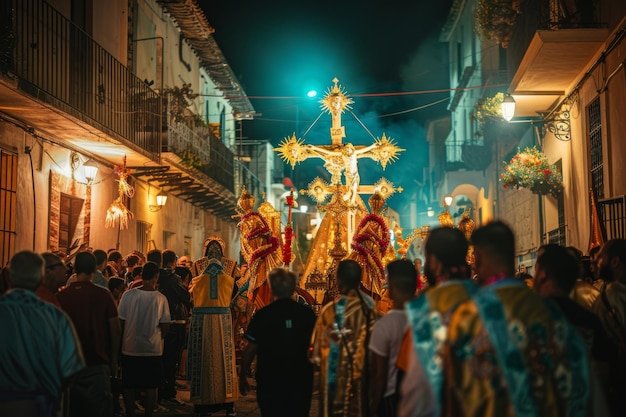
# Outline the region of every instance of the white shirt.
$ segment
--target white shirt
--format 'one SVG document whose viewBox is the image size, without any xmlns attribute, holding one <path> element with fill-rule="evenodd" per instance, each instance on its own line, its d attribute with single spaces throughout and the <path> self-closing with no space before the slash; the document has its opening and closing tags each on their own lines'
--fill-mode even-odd
<svg viewBox="0 0 626 417">
<path fill-rule="evenodd" d="M 397 373 L 396 363 L 398 355 L 406 330 L 408 323 L 406 312 L 402 310 L 393 309 L 388 312 L 374 324 L 370 340 L 369 350 L 378 355 L 387 358 L 388 366 L 387 387 L 384 394 L 384 397 L 390 396 L 396 392 Z"/>
<path fill-rule="evenodd" d="M 435 417 L 439 415 L 436 409 L 437 405 L 437 401 L 434 396 L 434 393 L 421 364 L 413 348 L 409 352 L 408 369 L 402 380 L 400 387 L 400 401 L 398 407 L 398 417 Z"/>
<path fill-rule="evenodd" d="M 125 321 L 121 353 L 130 356 L 161 356 L 163 352 L 163 341 L 159 324 L 171 322 L 170 313 L 167 298 L 158 291 L 146 291 L 139 289 L 130 289 L 123 294 L 118 307 L 119 318 Z"/>
</svg>

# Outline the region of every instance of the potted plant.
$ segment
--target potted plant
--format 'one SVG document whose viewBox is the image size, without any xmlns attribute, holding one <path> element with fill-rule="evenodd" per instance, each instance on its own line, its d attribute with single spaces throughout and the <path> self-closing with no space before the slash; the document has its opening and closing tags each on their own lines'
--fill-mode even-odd
<svg viewBox="0 0 626 417">
<path fill-rule="evenodd" d="M 518 147 L 518 153 L 511 159 L 509 163 L 504 163 L 504 169 L 500 176 L 504 188 L 527 189 L 536 194 L 558 196 L 563 190 L 562 176 L 560 171 L 555 165 L 548 162 L 546 155 L 533 146 L 532 148 L 525 148 L 522 152 Z"/>
<path fill-rule="evenodd" d="M 520 13 L 523 0 L 479 0 L 475 10 L 476 20 L 476 30 L 480 38 L 494 41 L 500 43 L 504 49 L 508 46 L 516 22 L 517 14 Z"/>
<path fill-rule="evenodd" d="M 502 120 L 502 103 L 504 99 L 504 93 L 499 92 L 491 97 L 486 97 L 479 100 L 476 103 L 471 117 L 477 121 L 480 126 L 483 126 L 489 120 Z"/>
</svg>

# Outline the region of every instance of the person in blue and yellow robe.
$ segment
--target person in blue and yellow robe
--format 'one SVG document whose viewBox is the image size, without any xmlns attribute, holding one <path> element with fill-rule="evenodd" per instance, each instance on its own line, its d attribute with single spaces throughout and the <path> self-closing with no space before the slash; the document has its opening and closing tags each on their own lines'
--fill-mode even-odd
<svg viewBox="0 0 626 417">
<path fill-rule="evenodd" d="M 435 416 L 441 412 L 440 406 L 443 381 L 442 354 L 448 335 L 448 326 L 451 315 L 457 305 L 469 299 L 477 287 L 469 278 L 469 267 L 466 263 L 468 244 L 466 237 L 460 230 L 449 227 L 441 227 L 431 231 L 425 243 L 425 275 L 430 285 L 417 297 L 406 305 L 409 326 L 396 366 L 405 373 L 401 383 L 401 392 L 398 416 L 402 417 Z"/>
<path fill-rule="evenodd" d="M 584 343 L 573 326 L 563 316 L 557 305 L 545 299 L 514 278 L 515 242 L 511 229 L 503 222 L 492 222 L 472 233 L 475 258 L 475 268 L 481 288 L 467 301 L 459 305 L 450 319 L 448 342 L 443 353 L 444 380 L 442 409 L 445 416 L 486 417 L 552 417 L 556 416 L 581 417 L 589 415 L 592 386 L 588 359 Z"/>
</svg>

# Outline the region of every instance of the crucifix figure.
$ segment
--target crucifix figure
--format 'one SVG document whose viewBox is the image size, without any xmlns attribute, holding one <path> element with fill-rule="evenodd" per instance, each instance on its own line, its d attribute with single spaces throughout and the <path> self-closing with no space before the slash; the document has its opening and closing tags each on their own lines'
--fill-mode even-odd
<svg viewBox="0 0 626 417">
<path fill-rule="evenodd" d="M 345 130 L 341 123 L 341 115 L 353 102 L 345 93 L 338 84 L 338 78 L 333 79 L 334 85 L 320 102 L 323 110 L 331 115 L 332 123 L 330 131 L 331 145 L 315 145 L 305 144 L 303 139 L 297 138 L 295 133 L 290 137 L 285 139 L 275 150 L 294 169 L 296 164 L 311 158 L 321 158 L 324 162 L 324 166 L 331 175 L 331 186 L 343 185 L 341 179 L 343 173 L 345 180 L 344 193 L 342 199 L 348 211 L 348 242 L 350 242 L 354 228 L 354 219 L 357 208 L 357 197 L 359 192 L 360 178 L 358 167 L 358 158 L 369 158 L 380 163 L 384 171 L 387 164 L 394 161 L 398 158 L 398 154 L 405 150 L 398 147 L 383 133 L 382 138 L 374 138 L 374 143 L 368 146 L 355 146 L 350 143 L 343 143 L 341 139 L 345 137 Z"/>
</svg>

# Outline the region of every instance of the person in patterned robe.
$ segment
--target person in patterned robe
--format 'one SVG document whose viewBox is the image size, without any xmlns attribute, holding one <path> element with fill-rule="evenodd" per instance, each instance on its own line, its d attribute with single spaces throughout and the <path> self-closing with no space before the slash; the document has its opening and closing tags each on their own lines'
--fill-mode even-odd
<svg viewBox="0 0 626 417">
<path fill-rule="evenodd" d="M 238 202 L 239 222 L 238 226 L 240 230 L 241 252 L 247 266 L 244 282 L 240 290 L 245 287 L 248 297 L 248 316 L 252 315 L 255 311 L 269 304 L 271 300 L 271 288 L 267 276 L 271 270 L 282 265 L 283 261 L 279 241 L 274 235 L 267 220 L 258 212 L 254 211 L 255 197 L 248 193 L 244 186 Z"/>
<path fill-rule="evenodd" d="M 317 320 L 312 340 L 312 362 L 320 367 L 319 377 L 320 395 L 320 417 L 365 417 L 369 415 L 368 384 L 368 353 L 369 337 L 375 321 L 379 316 L 374 310 L 374 301 L 358 289 L 362 271 L 358 263 L 353 260 L 344 260 L 339 263 L 337 270 L 337 280 L 340 297 L 324 306 Z"/>
<path fill-rule="evenodd" d="M 589 363 L 584 343 L 573 326 L 566 320 L 557 305 L 546 300 L 514 277 L 515 247 L 514 234 L 504 222 L 494 221 L 474 231 L 471 238 L 475 256 L 475 270 L 481 288 L 473 294 L 471 299 L 460 304 L 450 319 L 448 342 L 443 353 L 444 380 L 442 409 L 445 416 L 485 417 L 516 417 L 565 416 L 574 417 L 600 414 L 589 408 L 597 404 L 598 385 L 591 383 Z"/>
<path fill-rule="evenodd" d="M 194 406 L 194 412 L 199 414 L 215 412 L 226 408 L 226 416 L 235 415 L 234 403 L 238 398 L 234 336 L 230 306 L 235 280 L 225 269 L 223 254 L 225 246 L 223 240 L 217 237 L 210 237 L 205 243 L 205 257 L 194 263 L 194 269 L 202 273 L 191 280 L 190 289 L 194 302 L 191 321 L 188 346 L 187 378 L 190 383 L 190 398 Z"/>
<path fill-rule="evenodd" d="M 430 285 L 416 298 L 405 305 L 410 329 L 406 333 L 396 365 L 405 373 L 401 383 L 399 413 L 399 417 L 415 417 L 427 415 L 436 416 L 440 414 L 441 393 L 443 382 L 442 353 L 448 336 L 447 332 L 450 318 L 456 306 L 469 299 L 476 287 L 469 277 L 470 273 L 466 261 L 468 243 L 464 234 L 458 229 L 446 227 L 432 229 L 425 243 L 425 260 L 424 273 Z"/>
</svg>

